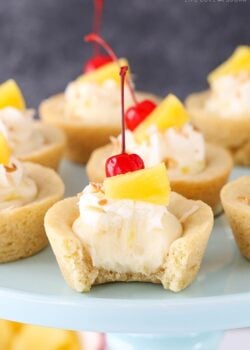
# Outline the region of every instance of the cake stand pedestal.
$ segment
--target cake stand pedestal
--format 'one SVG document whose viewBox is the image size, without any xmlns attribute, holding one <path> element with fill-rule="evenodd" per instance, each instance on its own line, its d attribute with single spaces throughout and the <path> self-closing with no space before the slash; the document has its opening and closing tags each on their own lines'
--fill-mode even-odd
<svg viewBox="0 0 250 350">
<path fill-rule="evenodd" d="M 212 333 L 197 334 L 195 333 L 185 334 L 178 336 L 172 336 L 152 334 L 145 335 L 131 334 L 127 335 L 119 334 L 107 334 L 107 349 L 110 350 L 177 350 L 196 350 L 200 349 L 205 350 L 217 350 L 223 333 L 221 332 L 214 332 Z"/>
<path fill-rule="evenodd" d="M 83 294 L 77 293 L 69 288 L 63 280 L 54 256 L 50 247 L 33 257 L 15 262 L 0 265 L 0 318 L 33 324 L 59 328 L 100 332 L 107 332 L 108 350 L 200 350 L 216 350 L 224 330 L 250 327 L 250 264 L 239 253 L 224 215 L 216 219 L 215 226 L 199 273 L 193 284 L 181 292 L 176 294 L 165 290 L 159 285 L 143 283 L 124 283 L 108 284 L 94 287 L 90 293 Z M 64 162 L 61 169 L 61 174 L 66 184 L 66 195 L 71 195 L 81 191 L 87 182 L 82 167 Z M 235 168 L 233 177 L 250 174 L 247 168 Z"/>
</svg>

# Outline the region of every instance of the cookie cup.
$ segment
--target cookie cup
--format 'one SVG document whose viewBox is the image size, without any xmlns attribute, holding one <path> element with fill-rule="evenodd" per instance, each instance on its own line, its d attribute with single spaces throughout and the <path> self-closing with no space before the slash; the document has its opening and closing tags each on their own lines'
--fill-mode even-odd
<svg viewBox="0 0 250 350">
<path fill-rule="evenodd" d="M 86 121 L 81 121 L 66 115 L 66 103 L 64 94 L 59 94 L 49 98 L 41 103 L 39 110 L 41 118 L 44 122 L 62 129 L 67 137 L 67 147 L 65 156 L 70 160 L 77 163 L 84 164 L 88 161 L 89 157 L 93 150 L 108 143 L 111 136 L 117 136 L 120 132 L 120 118 L 117 119 L 117 123 L 111 124 L 107 121 L 102 124 L 96 122 L 96 120 L 92 121 L 91 118 Z M 150 99 L 159 104 L 160 98 L 152 94 L 141 92 L 137 93 L 138 100 Z M 100 110 L 100 120 L 104 121 L 102 117 Z"/>
<path fill-rule="evenodd" d="M 221 192 L 221 198 L 222 204 L 226 214 L 228 220 L 233 232 L 235 240 L 240 251 L 242 255 L 249 259 L 250 259 L 250 176 L 243 176 L 231 182 L 224 186 Z"/>
<path fill-rule="evenodd" d="M 205 91 L 200 93 L 196 93 L 189 96 L 186 101 L 186 106 L 194 125 L 201 130 L 207 140 L 220 145 L 228 149 L 231 153 L 236 164 L 243 165 L 250 165 L 250 116 L 240 115 L 236 117 L 224 117 L 206 110 L 205 105 L 210 95 L 210 91 Z"/>
<path fill-rule="evenodd" d="M 64 153 L 66 146 L 66 138 L 63 132 L 59 129 L 55 127 L 47 125 L 41 122 L 35 122 L 34 127 L 36 129 L 43 134 L 45 140 L 45 144 L 38 149 L 25 154 L 18 157 L 21 161 L 25 161 L 32 162 L 51 168 L 57 170 Z"/>
<path fill-rule="evenodd" d="M 232 158 L 229 152 L 220 146 L 208 143 L 206 146 L 206 165 L 204 170 L 197 174 L 182 174 L 178 175 L 171 173 L 171 170 L 168 170 L 171 187 L 171 189 L 189 199 L 201 200 L 209 205 L 217 215 L 221 210 L 220 199 L 220 191 L 226 182 L 230 174 L 233 165 Z M 87 162 L 86 170 L 88 177 L 91 182 L 102 182 L 105 177 L 105 160 L 112 155 L 113 146 L 110 144 L 98 149 L 93 152 L 88 163 Z"/>
<path fill-rule="evenodd" d="M 183 235 L 172 243 L 166 255 L 165 260 L 161 267 L 152 274 L 134 273 L 130 271 L 123 273 L 97 268 L 92 265 L 92 260 L 87 247 L 81 241 L 75 234 L 72 229 L 73 222 L 79 217 L 79 211 L 77 205 L 78 200 L 77 197 L 68 198 L 55 204 L 47 213 L 45 217 L 45 227 L 47 235 L 61 270 L 64 277 L 69 286 L 79 292 L 88 292 L 93 285 L 119 281 L 126 282 L 134 281 L 143 282 L 161 283 L 165 289 L 177 292 L 188 286 L 194 279 L 199 269 L 213 225 L 213 214 L 210 207 L 200 201 L 196 201 L 188 200 L 176 193 L 172 193 L 169 207 L 169 211 L 182 221 L 183 229 Z"/>
<path fill-rule="evenodd" d="M 44 228 L 44 217 L 46 212 L 53 204 L 62 198 L 64 191 L 64 186 L 62 181 L 55 171 L 37 164 L 29 163 L 25 163 L 24 166 L 30 178 L 34 180 L 38 188 L 38 193 L 36 198 L 31 202 L 20 207 L 4 211 L 0 211 L 0 263 L 11 261 L 27 257 L 33 255 L 46 247 L 48 243 Z"/>
</svg>

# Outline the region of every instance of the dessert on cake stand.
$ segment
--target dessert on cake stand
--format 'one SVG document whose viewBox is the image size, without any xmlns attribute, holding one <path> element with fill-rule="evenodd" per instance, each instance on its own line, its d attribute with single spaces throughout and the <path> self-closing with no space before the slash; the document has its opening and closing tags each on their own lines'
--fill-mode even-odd
<svg viewBox="0 0 250 350">
<path fill-rule="evenodd" d="M 46 249 L 36 256 L 15 262 L 0 265 L 0 318 L 60 328 L 103 332 L 107 332 L 108 350 L 134 350 L 183 349 L 188 350 L 193 349 L 212 350 L 217 349 L 224 330 L 250 327 L 250 295 L 249 262 L 242 257 L 237 249 L 225 217 L 222 215 L 215 220 L 215 225 L 201 269 L 196 279 L 191 286 L 177 294 L 165 290 L 159 285 L 139 283 L 120 283 L 103 285 L 94 287 L 90 293 L 84 294 L 76 293 L 67 286 L 60 273 L 58 266 L 50 248 Z M 82 190 L 87 181 L 82 167 L 64 161 L 61 168 L 61 174 L 66 184 L 66 196 L 72 195 Z M 247 168 L 235 168 L 232 175 L 233 178 L 250 173 Z"/>
</svg>

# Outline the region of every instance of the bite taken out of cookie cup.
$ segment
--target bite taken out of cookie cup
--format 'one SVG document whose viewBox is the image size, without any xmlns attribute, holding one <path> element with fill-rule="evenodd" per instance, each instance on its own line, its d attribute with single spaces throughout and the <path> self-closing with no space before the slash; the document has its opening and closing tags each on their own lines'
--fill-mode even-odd
<svg viewBox="0 0 250 350">
<path fill-rule="evenodd" d="M 69 286 L 79 292 L 88 292 L 93 285 L 120 281 L 125 282 L 135 281 L 144 282 L 161 283 L 164 288 L 175 292 L 179 292 L 190 284 L 194 279 L 199 270 L 200 266 L 213 225 L 213 214 L 210 207 L 200 201 L 187 200 L 181 195 L 172 192 L 168 208 L 170 212 L 178 218 L 182 224 L 183 230 L 182 236 L 174 241 L 171 245 L 162 267 L 153 273 L 146 274 L 129 272 L 119 273 L 115 271 L 108 271 L 104 269 L 99 269 L 93 266 L 91 257 L 87 247 L 82 242 L 75 234 L 72 229 L 73 222 L 79 217 L 79 212 L 77 204 L 78 198 L 74 197 L 63 200 L 54 205 L 47 213 L 45 219 L 45 226 L 46 232 L 62 273 Z"/>
<path fill-rule="evenodd" d="M 40 106 L 39 110 L 42 121 L 51 125 L 53 125 L 63 130 L 67 138 L 67 147 L 65 155 L 68 159 L 76 163 L 85 164 L 88 160 L 91 154 L 95 149 L 108 143 L 111 136 L 117 136 L 120 132 L 120 119 L 117 117 L 117 123 L 113 124 L 105 123 L 100 124 L 92 121 L 91 118 L 88 122 L 79 120 L 66 115 L 66 101 L 63 93 L 51 97 L 43 101 Z M 151 94 L 143 92 L 137 92 L 136 94 L 139 101 L 145 99 L 149 99 L 159 104 L 160 98 Z M 100 112 L 100 118 L 102 118 L 101 111 Z"/>
<path fill-rule="evenodd" d="M 203 92 L 191 94 L 186 101 L 186 106 L 191 118 L 192 122 L 204 135 L 207 141 L 215 143 L 228 149 L 231 153 L 236 164 L 243 165 L 250 165 L 250 116 L 240 115 L 236 117 L 226 117 L 207 111 L 205 107 L 206 103 L 210 95 L 210 91 L 205 91 Z"/>
<path fill-rule="evenodd" d="M 249 259 L 250 259 L 250 176 L 243 176 L 231 182 L 224 186 L 221 192 L 221 199 L 224 210 L 228 220 L 233 232 L 235 240 L 239 249 L 240 249 L 242 255 Z"/>
<path fill-rule="evenodd" d="M 65 151 L 66 145 L 66 138 L 64 134 L 60 129 L 53 126 L 48 125 L 41 122 L 34 122 L 34 129 L 37 129 L 43 136 L 46 142 L 40 148 L 19 156 L 17 157 L 22 161 L 33 162 L 56 170 L 58 169 L 60 162 L 63 157 Z"/>
<path fill-rule="evenodd" d="M 23 163 L 29 177 L 35 181 L 38 191 L 37 197 L 31 202 L 20 207 L 3 211 L 0 211 L 0 263 L 12 261 L 31 256 L 35 254 L 47 246 L 48 242 L 44 228 L 44 217 L 48 209 L 55 203 L 62 198 L 64 191 L 64 185 L 62 181 L 55 171 L 40 165 L 32 163 Z"/>
<path fill-rule="evenodd" d="M 233 166 L 232 158 L 229 152 L 225 149 L 216 145 L 208 143 L 206 146 L 206 164 L 204 170 L 197 174 L 179 174 L 181 175 L 172 174 L 170 169 L 168 172 L 170 181 L 171 189 L 189 199 L 201 200 L 210 206 L 215 214 L 219 214 L 221 210 L 220 199 L 220 191 L 227 181 Z M 112 143 L 98 149 L 93 152 L 86 167 L 88 177 L 91 182 L 102 182 L 105 177 L 105 162 L 112 154 Z"/>
</svg>

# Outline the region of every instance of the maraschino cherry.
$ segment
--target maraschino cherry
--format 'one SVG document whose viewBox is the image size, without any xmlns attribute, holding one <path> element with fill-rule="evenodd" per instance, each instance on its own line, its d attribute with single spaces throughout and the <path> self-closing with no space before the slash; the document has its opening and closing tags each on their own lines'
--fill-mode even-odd
<svg viewBox="0 0 250 350">
<path fill-rule="evenodd" d="M 122 118 L 122 153 L 111 157 L 107 159 L 105 167 L 106 172 L 106 176 L 109 177 L 127 173 L 145 168 L 143 160 L 136 154 L 126 154 L 125 125 L 124 100 L 124 87 L 126 75 L 128 69 L 127 65 L 120 68 L 121 84 L 121 96 Z"/>
<path fill-rule="evenodd" d="M 83 69 L 83 72 L 86 73 L 90 72 L 108 63 L 112 62 L 112 58 L 108 55 L 101 55 L 100 53 L 99 46 L 96 42 L 93 45 L 93 57 L 86 62 Z M 104 1 L 102 0 L 94 0 L 94 12 L 93 29 L 93 33 L 99 35 L 101 27 L 101 22 L 103 11 Z"/>
<path fill-rule="evenodd" d="M 103 55 L 99 55 L 97 56 L 96 56 L 87 61 L 87 62 L 84 67 L 84 73 L 88 73 L 95 70 L 100 67 L 103 66 L 108 63 L 112 62 L 112 59 L 108 56 Z"/>
<path fill-rule="evenodd" d="M 152 101 L 148 99 L 138 102 L 136 98 L 134 90 L 131 83 L 129 86 L 130 92 L 134 102 L 134 106 L 128 108 L 125 114 L 125 123 L 127 128 L 131 131 L 132 131 L 156 108 L 156 104 Z"/>
<path fill-rule="evenodd" d="M 156 108 L 156 103 L 148 99 L 140 102 L 138 102 L 135 96 L 134 90 L 132 86 L 130 84 L 130 91 L 135 105 L 127 109 L 126 113 L 125 114 L 125 120 L 126 126 L 129 130 L 133 131 L 152 111 Z"/>
<path fill-rule="evenodd" d="M 134 106 L 128 108 L 125 114 L 126 127 L 130 130 L 133 131 L 152 111 L 156 108 L 156 104 L 153 101 L 149 100 L 144 100 L 140 102 L 139 102 Z"/>
</svg>

